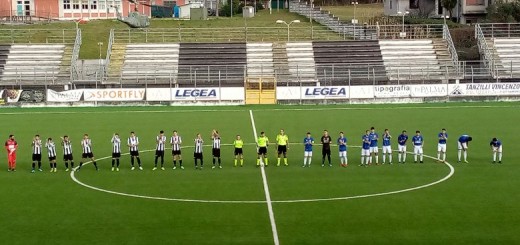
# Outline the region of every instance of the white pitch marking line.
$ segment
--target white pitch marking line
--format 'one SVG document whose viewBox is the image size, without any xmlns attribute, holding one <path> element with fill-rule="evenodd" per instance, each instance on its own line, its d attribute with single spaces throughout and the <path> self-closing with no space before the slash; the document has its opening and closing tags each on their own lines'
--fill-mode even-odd
<svg viewBox="0 0 520 245">
<path fill-rule="evenodd" d="M 273 210 L 272 205 L 267 179 L 265 172 L 265 169 L 263 163 L 262 163 L 260 168 L 262 176 L 264 189 L 269 216 L 273 235 L 274 243 L 275 245 L 279 245 L 279 241 L 277 229 Z M 255 140 L 256 141 L 258 137 L 254 119 L 252 110 L 249 110 L 250 118 Z"/>
</svg>

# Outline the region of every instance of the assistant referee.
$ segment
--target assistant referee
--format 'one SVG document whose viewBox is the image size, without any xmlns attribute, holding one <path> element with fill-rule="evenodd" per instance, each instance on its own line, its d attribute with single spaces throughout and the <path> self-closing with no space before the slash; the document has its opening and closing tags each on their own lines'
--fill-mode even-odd
<svg viewBox="0 0 520 245">
<path fill-rule="evenodd" d="M 280 131 L 280 135 L 279 133 L 276 138 L 276 142 L 278 150 L 277 166 L 280 166 L 282 153 L 283 154 L 284 160 L 284 165 L 288 167 L 287 152 L 289 146 L 289 142 L 288 137 L 285 133 L 283 128 Z"/>
</svg>

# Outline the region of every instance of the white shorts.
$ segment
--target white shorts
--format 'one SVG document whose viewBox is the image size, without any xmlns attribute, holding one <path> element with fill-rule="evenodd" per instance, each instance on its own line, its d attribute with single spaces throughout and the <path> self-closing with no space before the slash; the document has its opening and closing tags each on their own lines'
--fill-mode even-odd
<svg viewBox="0 0 520 245">
<path fill-rule="evenodd" d="M 406 145 L 398 145 L 398 151 L 401 152 L 406 152 L 407 148 Z"/>
<path fill-rule="evenodd" d="M 347 151 L 339 151 L 339 157 L 346 157 L 347 155 Z"/>
<path fill-rule="evenodd" d="M 370 147 L 370 153 L 378 153 L 378 147 Z"/>
<path fill-rule="evenodd" d="M 465 141 L 464 143 L 458 142 L 458 149 L 461 150 L 469 148 L 467 147 L 467 143 Z"/>
<path fill-rule="evenodd" d="M 495 152 L 502 153 L 502 145 L 498 147 L 493 147 L 493 151 Z"/>
<path fill-rule="evenodd" d="M 414 154 L 423 154 L 423 149 L 422 145 L 414 145 Z"/>
<path fill-rule="evenodd" d="M 361 155 L 364 156 L 369 156 L 370 154 L 370 150 L 368 149 L 361 149 Z"/>
<path fill-rule="evenodd" d="M 387 153 L 391 154 L 392 153 L 391 146 L 383 146 L 383 150 L 382 148 L 383 152 L 383 154 Z"/>
<path fill-rule="evenodd" d="M 446 144 L 438 144 L 438 152 L 442 152 L 445 153 L 446 151 Z"/>
<path fill-rule="evenodd" d="M 304 157 L 312 157 L 312 151 L 304 151 Z"/>
</svg>

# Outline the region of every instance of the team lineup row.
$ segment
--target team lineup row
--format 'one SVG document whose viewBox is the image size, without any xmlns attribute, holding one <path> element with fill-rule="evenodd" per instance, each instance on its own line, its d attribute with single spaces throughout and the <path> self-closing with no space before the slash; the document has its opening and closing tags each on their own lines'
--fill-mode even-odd
<svg viewBox="0 0 520 245">
<path fill-rule="evenodd" d="M 44 146 L 47 150 L 47 154 L 50 164 L 51 172 L 57 172 L 56 157 L 57 159 L 56 143 L 48 137 L 44 145 L 39 135 L 35 135 L 32 141 L 32 172 L 36 172 L 36 165 L 38 170 L 42 172 L 42 150 Z M 372 126 L 362 137 L 361 154 L 361 166 L 368 166 L 374 163 L 379 165 L 379 135 Z M 276 137 L 275 142 L 277 150 L 277 166 L 280 166 L 282 158 L 284 165 L 288 166 L 287 152 L 289 148 L 289 139 L 282 128 Z M 139 155 L 139 137 L 132 131 L 126 142 L 129 150 L 131 170 L 135 170 L 135 161 L 141 171 L 143 169 Z M 269 162 L 267 151 L 270 142 L 264 131 L 256 140 L 257 154 L 256 166 L 268 166 Z M 169 141 L 171 146 L 173 161 L 173 169 L 177 169 L 177 161 L 180 169 L 184 169 L 181 153 L 182 138 L 175 129 Z M 162 129 L 156 137 L 155 158 L 153 170 L 158 170 L 158 161 L 160 158 L 160 168 L 164 171 L 164 155 L 168 141 Z M 80 143 L 82 150 L 82 158 L 76 170 L 80 171 L 84 162 L 90 160 L 98 171 L 98 167 L 92 149 L 92 142 L 88 134 L 84 134 L 83 138 Z M 72 142 L 68 136 L 60 137 L 63 150 L 63 158 L 65 165 L 65 171 L 74 170 L 74 160 L 72 150 Z M 221 138 L 217 129 L 211 132 L 213 164 L 212 168 L 222 168 L 221 159 Z M 325 166 L 326 160 L 331 167 L 331 145 L 333 141 L 328 131 L 324 130 L 319 142 L 322 147 L 322 158 L 321 167 Z M 14 135 L 10 135 L 5 144 L 8 155 L 8 171 L 16 171 L 16 154 L 18 146 Z M 117 132 L 112 137 L 112 171 L 119 171 L 122 140 Z M 199 132 L 194 139 L 194 164 L 196 169 L 203 169 L 203 152 L 204 140 Z M 382 164 L 385 164 L 388 156 L 388 163 L 392 165 L 392 153 L 391 142 L 392 136 L 387 128 L 382 135 Z M 304 151 L 304 158 L 303 167 L 311 167 L 313 147 L 316 142 L 309 131 L 303 139 Z M 423 163 L 423 153 L 424 139 L 419 130 L 411 139 L 413 146 L 414 162 Z M 397 138 L 398 150 L 398 163 L 406 163 L 408 137 L 407 131 L 403 130 Z M 339 136 L 336 142 L 338 148 L 341 167 L 348 167 L 347 150 L 347 139 L 343 132 L 339 132 Z M 243 166 L 244 162 L 243 155 L 244 142 L 238 134 L 232 144 L 234 148 L 234 166 Z M 443 163 L 446 159 L 446 154 L 448 134 L 444 128 L 438 135 L 438 144 L 437 159 Z M 458 163 L 463 159 L 467 163 L 467 155 L 469 143 L 473 138 L 465 134 L 458 137 Z M 490 143 L 493 155 L 493 163 L 502 161 L 502 142 L 494 137 Z"/>
</svg>

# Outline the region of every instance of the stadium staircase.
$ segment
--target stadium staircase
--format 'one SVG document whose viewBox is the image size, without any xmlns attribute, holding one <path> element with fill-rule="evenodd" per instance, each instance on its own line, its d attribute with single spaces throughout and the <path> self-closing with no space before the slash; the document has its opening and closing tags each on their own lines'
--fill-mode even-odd
<svg viewBox="0 0 520 245">
<path fill-rule="evenodd" d="M 446 42 L 442 39 L 432 40 L 434 39 L 407 39 L 403 40 L 379 40 L 382 55 L 389 80 L 412 80 L 416 81 L 433 80 L 442 80 L 446 81 L 456 73 L 456 66 L 451 58 Z"/>
<path fill-rule="evenodd" d="M 287 54 L 286 43 L 284 42 L 276 42 L 274 43 L 273 44 L 273 61 L 275 69 L 275 74 L 277 78 L 278 82 L 283 81 L 287 81 L 289 77 L 289 73 L 288 58 Z"/>
<path fill-rule="evenodd" d="M 59 80 L 64 81 L 70 80 L 71 76 L 71 68 L 73 65 L 73 51 L 74 47 L 69 45 L 66 45 L 63 51 L 63 56 L 61 60 L 61 64 L 60 69 L 58 74 Z"/>
<path fill-rule="evenodd" d="M 3 73 L 5 64 L 6 64 L 10 48 L 10 45 L 0 45 L 0 80 L 2 77 Z"/>
<path fill-rule="evenodd" d="M 385 80 L 387 79 L 380 47 L 378 41 L 366 40 L 368 41 L 327 41 L 313 42 L 314 59 L 316 64 L 317 74 L 320 84 L 343 85 L 356 85 L 371 84 L 379 80 Z"/>
<path fill-rule="evenodd" d="M 273 51 L 273 43 L 246 43 L 247 51 L 247 77 L 274 77 Z"/>
<path fill-rule="evenodd" d="M 2 48 L 3 70 L 1 78 L 3 84 L 33 84 L 36 82 L 41 82 L 54 83 L 58 81 L 60 72 L 65 72 L 67 68 L 64 70 L 60 68 L 64 60 L 70 59 L 70 54 L 66 53 L 66 44 L 15 44 L 13 45 L 3 45 Z M 63 65 L 70 67 L 70 63 L 68 63 Z M 66 74 L 66 77 L 70 78 L 70 74 Z"/>
<path fill-rule="evenodd" d="M 181 86 L 236 86 L 243 86 L 246 73 L 247 59 L 247 50 L 246 43 L 180 43 L 179 56 L 178 84 Z M 225 84 L 219 84 L 224 80 Z"/>
<path fill-rule="evenodd" d="M 118 83 L 122 82 L 120 80 L 122 77 L 121 71 L 125 61 L 126 44 L 118 43 L 113 43 L 111 49 L 110 56 L 107 73 L 107 79 L 106 83 Z"/>
<path fill-rule="evenodd" d="M 179 56 L 179 44 L 127 44 L 124 53 L 124 62 L 121 69 L 121 81 L 124 82 L 152 83 L 171 83 L 170 79 L 175 80 L 178 68 Z"/>
<path fill-rule="evenodd" d="M 288 60 L 288 64 L 289 76 L 287 81 L 290 83 L 295 83 L 295 85 L 301 85 L 312 86 L 316 85 L 318 81 L 316 71 L 314 56 L 313 46 L 312 42 L 292 42 L 286 44 L 286 49 Z"/>
</svg>

